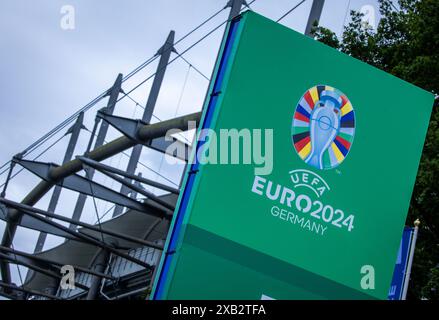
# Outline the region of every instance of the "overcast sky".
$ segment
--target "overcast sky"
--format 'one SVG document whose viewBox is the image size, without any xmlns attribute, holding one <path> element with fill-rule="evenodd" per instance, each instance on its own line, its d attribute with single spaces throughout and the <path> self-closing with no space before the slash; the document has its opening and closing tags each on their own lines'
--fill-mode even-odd
<svg viewBox="0 0 439 320">
<path fill-rule="evenodd" d="M 176 30 L 176 40 L 224 6 L 228 0 L 69 0 L 3 0 L 0 15 L 0 166 L 106 89 L 112 85 L 118 73 L 126 74 L 154 54 L 163 44 L 170 30 Z M 207 80 L 179 58 L 169 66 L 154 114 L 161 119 L 166 119 L 200 110 L 208 84 Z M 186 59 L 205 75 L 210 76 L 223 31 L 221 27 L 185 55 Z M 366 4 L 376 6 L 376 0 L 326 0 L 321 23 L 340 34 L 349 9 L 359 9 Z M 166 163 L 158 153 L 144 149 L 140 171 L 145 176 L 169 184 L 169 180 L 178 183 L 182 165 L 172 167 Z M 253 10 L 272 19 L 276 20 L 296 4 L 299 0 L 257 0 L 250 6 Z M 7 198 L 19 201 L 38 183 L 38 179 L 24 171 L 12 180 L 7 192 Z M 312 1 L 308 0 L 280 23 L 303 33 Z M 227 9 L 202 28 L 176 46 L 177 51 L 181 52 L 226 19 L 228 14 Z M 15 249 L 32 252 L 38 234 L 34 231 L 20 228 L 14 242 Z M 128 99 L 124 99 L 117 105 L 115 113 L 122 116 L 141 118 L 143 110 Z M 68 139 L 68 135 L 41 157 L 41 161 L 61 163 Z M 77 196 L 74 192 L 63 191 L 56 213 L 70 216 Z M 63 30 L 60 23 L 63 16 L 60 9 L 69 4 L 75 9 L 75 30 Z M 156 67 L 154 63 L 122 86 L 127 91 L 152 73 Z M 145 104 L 150 86 L 148 82 L 130 95 L 141 104 Z M 88 201 L 81 220 L 94 223 L 97 218 L 92 203 Z M 92 129 L 95 111 L 107 104 L 104 100 L 86 114 L 85 124 L 88 129 Z M 127 155 L 120 155 L 106 161 L 111 165 L 125 168 L 128 159 Z M 90 135 L 83 130 L 75 154 L 82 154 Z M 98 213 L 101 217 L 111 206 L 101 200 L 98 204 Z M 97 175 L 96 180 L 116 189 L 120 188 L 117 184 Z M 45 250 L 60 243 L 61 239 L 49 236 Z M 47 209 L 50 193 L 37 204 L 38 208 Z M 33 157 L 65 133 L 67 127 L 60 134 L 29 157 Z M 13 281 L 20 285 L 19 274 L 14 266 L 13 271 Z M 121 135 L 112 129 L 107 140 Z M 4 222 L 0 220 L 0 236 L 4 229 Z M 1 175 L 0 184 L 4 183 L 5 175 Z M 110 212 L 104 219 L 112 217 Z"/>
</svg>

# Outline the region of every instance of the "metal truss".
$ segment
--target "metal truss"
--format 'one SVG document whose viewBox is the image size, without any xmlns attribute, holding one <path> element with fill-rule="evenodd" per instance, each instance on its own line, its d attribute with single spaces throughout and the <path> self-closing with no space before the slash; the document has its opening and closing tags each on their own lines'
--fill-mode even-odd
<svg viewBox="0 0 439 320">
<path fill-rule="evenodd" d="M 184 161 L 188 161 L 192 146 L 171 136 L 166 136 L 169 130 L 188 130 L 188 124 L 193 121 L 197 127 L 201 119 L 201 112 L 194 113 L 155 123 L 151 121 L 170 57 L 172 53 L 177 53 L 174 47 L 175 32 L 171 31 L 163 45 L 155 55 L 160 59 L 141 119 L 130 119 L 113 115 L 120 94 L 127 95 L 121 87 L 124 80 L 122 73 L 118 75 L 112 87 L 95 101 L 108 97 L 107 105 L 96 113 L 94 125 L 85 153 L 74 157 L 74 152 L 81 130 L 86 129 L 83 125 L 84 112 L 79 113 L 75 123 L 67 132 L 71 136 L 61 165 L 23 159 L 22 153 L 13 158 L 3 190 L 0 195 L 0 219 L 7 222 L 0 246 L 0 266 L 1 272 L 0 295 L 14 299 L 22 299 L 28 296 L 38 296 L 50 299 L 61 299 L 52 292 L 40 292 L 27 287 L 28 281 L 19 286 L 11 283 L 10 263 L 24 266 L 54 280 L 55 286 L 61 278 L 60 272 L 61 262 L 46 258 L 38 253 L 43 249 L 47 234 L 54 235 L 81 245 L 85 244 L 96 248 L 97 252 L 88 268 L 71 263 L 75 269 L 92 277 L 90 287 L 76 281 L 75 285 L 87 292 L 86 299 L 96 299 L 104 279 L 116 282 L 120 279 L 106 272 L 111 254 L 131 262 L 153 274 L 154 266 L 134 256 L 128 254 L 128 250 L 147 247 L 163 251 L 163 244 L 147 240 L 159 224 L 166 230 L 175 209 L 175 197 L 181 193 L 179 189 L 148 179 L 136 174 L 136 168 L 140 158 L 142 148 L 146 147 Z M 101 224 L 93 225 L 80 221 L 87 197 L 97 198 L 114 204 L 113 218 L 121 215 L 124 207 L 152 218 L 144 237 L 140 238 L 124 233 L 110 230 Z M 6 192 L 14 165 L 22 166 L 42 180 L 28 193 L 20 203 L 7 199 Z M 41 232 L 33 254 L 15 250 L 12 244 L 18 226 L 35 230 Z M 71 218 L 55 213 L 62 189 L 68 189 L 79 193 Z M 126 151 L 133 147 L 127 168 L 123 171 L 100 162 Z M 93 180 L 96 170 L 122 185 L 120 191 L 116 191 Z M 246 0 L 229 0 L 225 8 L 230 8 L 229 20 L 240 14 L 242 7 L 248 7 Z M 319 19 L 324 0 L 314 0 L 308 24 Z M 174 197 L 172 201 L 166 198 L 157 196 L 143 188 L 142 184 L 157 188 Z M 52 189 L 54 188 L 47 211 L 34 207 Z M 110 125 L 123 135 L 107 143 L 105 139 Z M 184 156 L 176 153 L 175 148 L 168 148 L 173 144 L 177 144 L 185 150 Z M 134 194 L 139 194 L 145 197 L 145 201 L 136 200 Z M 69 223 L 69 228 L 62 224 Z M 84 170 L 85 174 L 78 174 Z"/>
</svg>

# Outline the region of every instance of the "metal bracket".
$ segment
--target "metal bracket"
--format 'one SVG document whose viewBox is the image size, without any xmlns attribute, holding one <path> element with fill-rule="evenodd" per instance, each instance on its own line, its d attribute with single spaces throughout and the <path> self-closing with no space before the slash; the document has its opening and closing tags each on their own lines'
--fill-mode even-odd
<svg viewBox="0 0 439 320">
<path fill-rule="evenodd" d="M 157 138 L 145 143 L 145 142 L 138 138 L 139 127 L 143 126 L 148 124 L 142 120 L 136 119 L 131 119 L 107 114 L 98 110 L 97 117 L 103 120 L 108 123 L 124 135 L 138 144 L 144 145 L 150 148 L 160 152 L 165 153 L 169 155 L 180 159 L 184 161 L 188 160 L 191 150 L 191 146 L 171 136 L 172 140 L 169 141 L 164 137 Z M 179 156 L 175 150 L 172 154 L 167 152 L 168 147 L 174 143 L 182 144 L 180 146 L 186 150 L 183 157 Z"/>
<path fill-rule="evenodd" d="M 137 134 L 141 126 L 148 124 L 141 120 L 137 120 L 116 116 L 102 112 L 102 110 L 98 110 L 97 117 L 103 120 L 108 123 L 124 135 L 138 144 L 143 144 L 144 142 L 138 138 Z"/>
<path fill-rule="evenodd" d="M 77 174 L 73 174 L 60 181 L 52 181 L 50 173 L 52 169 L 58 167 L 58 166 L 52 163 L 46 163 L 27 160 L 15 160 L 20 165 L 41 178 L 41 179 L 55 183 L 60 186 L 68 189 L 104 200 L 113 203 L 128 207 L 129 208 L 143 212 L 148 210 L 150 214 L 150 207 L 129 197 L 122 194 Z"/>
</svg>

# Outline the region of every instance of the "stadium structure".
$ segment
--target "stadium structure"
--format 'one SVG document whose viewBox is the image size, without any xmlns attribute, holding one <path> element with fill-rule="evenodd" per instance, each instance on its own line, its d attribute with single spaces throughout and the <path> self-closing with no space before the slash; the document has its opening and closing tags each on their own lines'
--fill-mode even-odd
<svg viewBox="0 0 439 320">
<path fill-rule="evenodd" d="M 125 76 L 118 74 L 114 85 L 22 152 L 0 168 L 5 177 L 0 196 L 0 218 L 7 223 L 0 246 L 0 264 L 1 270 L 0 295 L 9 299 L 26 300 L 65 300 L 84 299 L 89 300 L 148 299 L 156 267 L 160 260 L 179 193 L 179 186 L 173 186 L 142 177 L 136 170 L 142 151 L 149 148 L 165 154 L 170 143 L 182 143 L 186 151 L 185 156 L 169 154 L 187 162 L 193 144 L 175 137 L 170 141 L 164 137 L 169 129 L 187 130 L 189 121 L 199 123 L 201 112 L 153 123 L 154 110 L 167 67 L 173 61 L 170 56 L 175 55 L 175 59 L 182 59 L 185 52 L 179 53 L 175 50 L 175 32 L 171 31 L 164 44 L 153 57 Z M 127 92 L 122 89 L 123 83 L 152 61 L 159 60 L 142 118 L 138 119 L 124 118 L 113 114 L 120 100 L 126 97 L 132 99 L 129 95 L 134 89 Z M 41 162 L 27 156 L 30 152 L 50 139 L 56 133 L 70 124 L 69 139 L 62 164 Z M 7 198 L 8 187 L 18 168 L 29 171 L 41 180 L 20 203 Z M 87 198 L 103 200 L 114 204 L 111 219 L 93 224 L 82 222 L 81 218 Z M 94 126 L 85 153 L 74 154 L 80 132 L 84 128 L 83 121 L 87 111 L 99 102 L 107 100 L 106 106 L 95 114 Z M 40 232 L 33 254 L 14 249 L 13 241 L 18 227 L 31 229 Z M 77 199 L 70 218 L 57 212 L 56 208 L 63 188 L 77 193 Z M 255 0 L 248 3 L 244 0 L 229 0 L 225 7 L 192 30 L 196 30 L 224 10 L 230 10 L 228 20 L 223 22 L 219 27 L 230 21 L 243 10 L 248 9 Z M 310 35 L 313 23 L 319 20 L 325 0 L 313 0 L 305 34 Z M 107 159 L 132 148 L 127 168 L 118 168 L 102 163 Z M 11 269 L 14 264 L 28 269 L 27 275 L 21 284 L 12 283 Z M 122 189 L 117 191 L 92 179 L 97 171 L 120 184 Z M 63 243 L 48 250 L 43 249 L 48 234 L 66 239 Z M 37 204 L 48 192 L 52 192 L 47 210 L 36 208 Z M 66 267 L 74 268 L 74 282 L 63 285 L 63 275 L 67 274 Z M 122 136 L 107 143 L 107 131 L 111 127 L 119 131 Z M 160 195 L 147 191 L 145 185 L 162 191 Z M 285 13 L 284 17 L 304 2 L 300 0 L 297 5 Z"/>
</svg>

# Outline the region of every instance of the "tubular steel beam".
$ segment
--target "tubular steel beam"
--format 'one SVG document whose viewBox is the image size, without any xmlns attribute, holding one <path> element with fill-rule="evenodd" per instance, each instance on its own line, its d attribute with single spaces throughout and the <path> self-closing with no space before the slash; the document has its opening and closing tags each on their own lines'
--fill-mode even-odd
<svg viewBox="0 0 439 320">
<path fill-rule="evenodd" d="M 70 229 L 47 218 L 41 216 L 29 210 L 21 210 L 26 212 L 26 214 L 30 215 L 39 220 L 44 221 L 49 224 L 56 226 L 61 229 L 87 242 L 100 248 L 105 249 L 112 253 L 135 263 L 143 267 L 150 269 L 152 268 L 152 266 L 125 253 L 120 251 L 109 245 L 88 235 L 70 230 Z"/>
<path fill-rule="evenodd" d="M 140 182 L 136 179 L 133 184 L 134 186 L 143 190 L 145 190 L 145 189 Z M 129 195 L 131 198 L 136 199 L 137 199 L 137 192 L 134 190 L 132 190 Z M 140 171 L 136 176 L 142 177 L 142 173 Z"/>
<path fill-rule="evenodd" d="M 168 209 L 174 211 L 176 207 L 163 200 L 159 197 L 150 192 L 149 192 L 134 184 L 112 173 L 108 172 L 105 170 L 101 170 L 102 173 L 107 176 L 123 185 L 124 185 L 134 191 L 143 195 L 153 201 Z M 87 162 L 86 158 L 82 157 L 76 157 L 79 159 L 85 163 Z"/>
<path fill-rule="evenodd" d="M 10 300 L 16 300 L 16 297 L 11 294 L 7 293 L 0 289 L 0 296 L 1 296 Z"/>
<path fill-rule="evenodd" d="M 7 260 L 15 264 L 21 265 L 39 273 L 43 274 L 49 277 L 59 280 L 63 279 L 62 278 L 61 274 L 59 274 L 53 271 L 45 269 L 35 265 L 16 258 L 11 255 L 0 253 L 0 258 Z M 74 284 L 78 287 L 84 290 L 88 290 L 90 288 L 88 287 L 75 281 Z"/>
<path fill-rule="evenodd" d="M 143 125 L 147 125 L 143 120 L 126 118 L 112 115 L 99 111 L 97 114 L 97 116 L 123 134 L 134 141 L 139 144 L 143 144 L 147 147 L 157 151 L 180 159 L 187 162 L 190 155 L 191 146 L 171 136 L 168 142 L 167 137 L 162 137 L 151 140 L 144 143 L 137 137 L 138 128 Z M 167 149 L 169 145 L 174 144 L 172 143 L 177 143 L 181 145 L 181 147 L 185 149 L 184 155 L 183 157 L 176 153 L 172 154 Z"/>
<path fill-rule="evenodd" d="M 305 35 L 310 36 L 312 36 L 312 29 L 313 27 L 315 22 L 319 23 L 323 8 L 325 0 L 313 0 L 313 1 L 310 13 L 308 19 L 305 31 Z"/>
<path fill-rule="evenodd" d="M 79 226 L 93 231 L 98 232 L 105 234 L 128 241 L 160 250 L 163 250 L 163 246 L 154 243 L 149 241 L 122 234 L 114 231 L 108 230 L 99 226 L 95 226 L 82 222 L 76 221 L 76 222 L 69 218 L 49 212 L 36 208 L 22 204 L 6 199 L 0 197 L 0 202 L 8 206 L 19 210 L 25 212 L 29 211 L 34 213 L 43 215 L 61 221 L 73 223 Z"/>
<path fill-rule="evenodd" d="M 243 5 L 244 6 L 248 8 L 250 8 L 245 0 L 229 0 L 225 8 L 230 8 L 229 16 L 228 19 L 229 21 L 233 19 L 235 17 L 240 14 Z"/>
<path fill-rule="evenodd" d="M 11 290 L 19 291 L 27 294 L 40 296 L 55 300 L 63 300 L 56 296 L 36 291 L 29 289 L 27 289 L 23 287 L 19 287 L 5 282 L 1 280 L 0 281 L 0 287 Z M 10 296 L 9 293 L 8 296 Z"/>
<path fill-rule="evenodd" d="M 15 256 L 19 256 L 23 257 L 27 259 L 43 265 L 53 265 L 59 268 L 66 264 L 56 262 L 56 261 L 40 257 L 35 255 L 5 247 L 0 246 L 0 252 L 4 252 L 9 253 Z M 99 273 L 90 269 L 79 266 L 73 264 L 69 264 L 76 270 L 81 272 L 90 274 L 98 276 L 105 278 L 109 280 L 117 280 L 117 278 L 103 273 Z"/>
<path fill-rule="evenodd" d="M 160 189 L 177 195 L 181 192 L 178 189 L 150 180 L 134 174 L 130 174 L 124 171 L 107 165 L 90 159 L 86 157 L 77 157 L 77 158 L 91 167 L 99 171 L 105 171 L 114 173 L 128 178 Z"/>
<path fill-rule="evenodd" d="M 123 76 L 122 74 L 119 74 L 113 86 L 109 92 L 109 99 L 107 105 L 104 110 L 106 114 L 113 114 L 121 88 Z M 73 221 L 79 221 L 81 217 L 86 201 L 87 195 L 81 193 L 78 197 L 74 210 L 72 217 Z M 109 128 L 109 124 L 103 121 L 102 121 L 100 125 L 99 131 L 96 139 L 94 147 L 95 149 L 103 145 Z M 94 175 L 94 170 L 89 170 L 87 178 L 92 180 Z M 94 133 L 90 138 L 89 146 L 87 148 L 87 153 L 90 151 L 91 145 L 94 138 Z M 97 118 L 94 120 L 96 121 L 95 126 L 97 127 L 99 119 Z M 72 229 L 74 225 L 70 225 Z M 95 130 L 92 131 L 95 132 Z"/>
<path fill-rule="evenodd" d="M 81 160 L 75 159 L 57 168 L 53 168 L 50 172 L 51 181 L 41 181 L 22 201 L 23 204 L 32 206 L 44 196 L 57 182 L 70 175 L 80 171 L 82 168 Z M 139 138 L 145 141 L 164 136 L 169 129 L 178 129 L 182 130 L 187 128 L 189 121 L 199 122 L 201 117 L 201 112 L 191 114 L 158 123 L 142 126 L 139 130 Z M 87 157 L 96 161 L 101 161 L 128 149 L 134 145 L 133 141 L 126 137 L 120 137 L 90 152 Z M 19 211 L 15 210 L 9 210 L 9 221 L 6 226 L 1 245 L 3 246 L 10 247 L 21 215 Z M 0 263 L 2 278 L 5 282 L 10 282 L 10 270 L 6 262 Z"/>
<path fill-rule="evenodd" d="M 96 261 L 94 261 L 94 263 L 93 268 L 98 272 L 104 272 L 109 261 L 110 255 L 108 251 L 103 249 L 97 254 Z M 86 300 L 94 300 L 97 298 L 102 280 L 102 278 L 98 276 L 93 276 L 90 287 L 87 293 Z"/>
<path fill-rule="evenodd" d="M 152 201 L 157 203 L 162 206 L 174 212 L 175 208 L 176 207 L 163 200 L 159 197 L 148 191 L 143 189 L 128 181 L 114 174 L 104 171 L 102 173 L 130 189 L 136 192 L 141 194 L 146 197 Z"/>
<path fill-rule="evenodd" d="M 78 141 L 79 136 L 81 129 L 85 128 L 83 124 L 84 114 L 85 113 L 81 112 L 78 117 L 74 125 L 70 128 L 66 134 L 71 134 L 65 155 L 63 160 L 63 164 L 71 160 L 76 146 Z M 58 203 L 61 193 L 62 187 L 57 185 L 55 187 L 49 203 L 48 210 L 50 212 L 54 212 Z M 33 252 L 40 252 L 43 248 L 48 234 L 44 232 L 40 232 L 36 245 Z"/>
<path fill-rule="evenodd" d="M 54 235 L 68 239 L 77 240 L 77 238 L 73 238 L 68 234 L 59 229 L 52 226 L 44 223 L 29 216 L 25 215 L 20 219 L 20 226 L 37 231 L 49 234 Z M 0 219 L 6 222 L 10 221 L 9 220 L 7 215 L 8 209 L 3 203 L 0 203 Z"/>
<path fill-rule="evenodd" d="M 119 74 L 115 82 L 109 92 L 109 98 L 105 111 L 106 114 L 113 114 L 118 99 L 119 93 L 120 93 L 122 89 L 121 88 L 123 76 L 122 74 Z M 95 144 L 95 148 L 102 146 L 104 144 L 105 140 L 109 127 L 110 126 L 106 123 L 102 122 L 99 131 Z"/>
<path fill-rule="evenodd" d="M 56 183 L 57 185 L 62 187 L 113 203 L 126 206 L 127 207 L 141 212 L 148 210 L 149 215 L 154 215 L 160 217 L 165 217 L 170 218 L 173 213 L 168 213 L 147 203 L 142 203 L 129 197 L 77 174 L 73 174 Z M 26 160 L 18 160 L 18 163 L 25 168 L 46 181 L 50 181 L 50 169 L 59 167 L 58 165 Z"/>
</svg>

